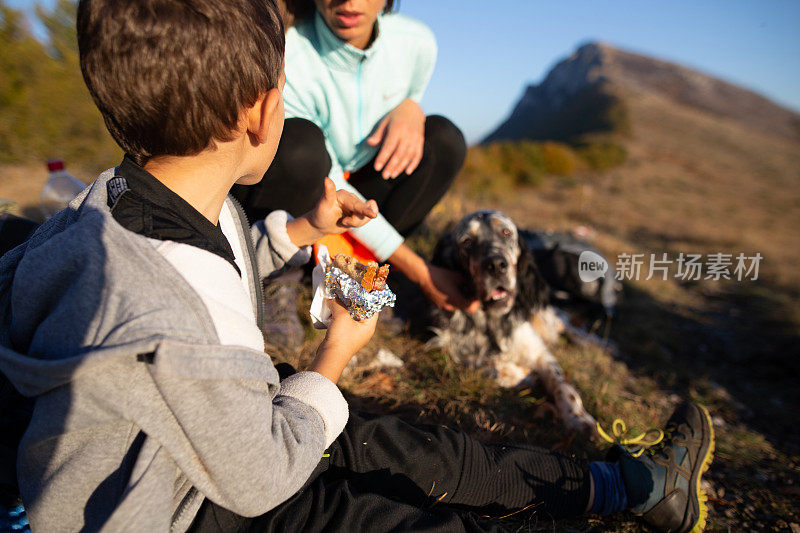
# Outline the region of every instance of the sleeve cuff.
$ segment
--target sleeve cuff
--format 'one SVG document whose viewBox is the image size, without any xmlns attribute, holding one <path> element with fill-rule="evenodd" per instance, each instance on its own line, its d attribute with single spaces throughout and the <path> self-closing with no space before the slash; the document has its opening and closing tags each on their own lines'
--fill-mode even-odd
<svg viewBox="0 0 800 533">
<path fill-rule="evenodd" d="M 332 382 L 317 372 L 304 371 L 290 376 L 281 382 L 280 395 L 292 397 L 310 406 L 320 414 L 324 424 L 325 448 L 329 447 L 342 431 L 349 417 L 348 405 L 337 386 Z"/>
<path fill-rule="evenodd" d="M 287 265 L 291 267 L 298 267 L 304 265 L 310 260 L 312 253 L 311 246 L 297 247 L 291 240 L 288 235 L 286 227 L 287 223 L 294 218 L 287 212 L 282 210 L 278 210 L 270 213 L 264 220 L 265 229 L 269 239 L 270 246 L 278 256 L 285 260 Z"/>
</svg>

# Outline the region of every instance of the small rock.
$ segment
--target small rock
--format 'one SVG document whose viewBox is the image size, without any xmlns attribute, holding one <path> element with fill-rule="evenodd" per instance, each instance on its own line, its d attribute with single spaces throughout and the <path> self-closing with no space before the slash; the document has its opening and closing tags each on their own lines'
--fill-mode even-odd
<svg viewBox="0 0 800 533">
<path fill-rule="evenodd" d="M 715 428 L 716 427 L 720 428 L 724 428 L 728 425 L 727 424 L 723 418 L 719 416 L 713 416 L 712 418 L 712 422 Z"/>
<path fill-rule="evenodd" d="M 404 365 L 404 361 L 388 349 L 384 348 L 380 348 L 377 353 L 374 360 L 368 366 L 369 369 L 379 369 L 402 368 Z"/>
</svg>

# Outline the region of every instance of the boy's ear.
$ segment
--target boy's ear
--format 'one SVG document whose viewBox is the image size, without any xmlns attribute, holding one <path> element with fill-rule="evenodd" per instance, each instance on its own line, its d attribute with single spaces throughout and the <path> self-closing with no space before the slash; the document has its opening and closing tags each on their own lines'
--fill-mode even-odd
<svg viewBox="0 0 800 533">
<path fill-rule="evenodd" d="M 279 110 L 282 97 L 281 92 L 278 88 L 274 88 L 261 95 L 252 107 L 247 111 L 247 130 L 262 144 L 267 142 L 269 130 L 273 122 L 273 118 Z"/>
</svg>

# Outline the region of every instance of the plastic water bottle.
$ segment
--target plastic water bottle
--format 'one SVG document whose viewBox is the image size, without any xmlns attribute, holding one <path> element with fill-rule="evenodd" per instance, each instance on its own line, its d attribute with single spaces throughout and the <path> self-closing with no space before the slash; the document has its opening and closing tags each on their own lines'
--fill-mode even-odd
<svg viewBox="0 0 800 533">
<path fill-rule="evenodd" d="M 63 160 L 51 160 L 47 162 L 47 166 L 49 173 L 49 178 L 42 191 L 40 197 L 40 208 L 45 219 L 49 218 L 57 212 L 67 207 L 67 204 L 87 186 L 73 176 L 66 172 Z"/>
</svg>

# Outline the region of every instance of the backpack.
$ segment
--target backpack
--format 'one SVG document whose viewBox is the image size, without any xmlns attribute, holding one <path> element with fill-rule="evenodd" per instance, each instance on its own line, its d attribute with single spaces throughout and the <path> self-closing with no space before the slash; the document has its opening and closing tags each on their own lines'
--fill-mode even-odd
<svg viewBox="0 0 800 533">
<path fill-rule="evenodd" d="M 613 317 L 621 295 L 621 285 L 615 277 L 614 264 L 606 259 L 598 249 L 568 233 L 557 233 L 527 230 L 520 230 L 520 238 L 534 256 L 537 266 L 551 289 L 551 297 L 556 300 L 575 299 L 601 306 L 607 317 Z M 604 260 L 608 268 L 605 274 L 598 279 L 588 282 L 581 281 L 579 259 L 583 252 L 592 252 Z"/>
</svg>

